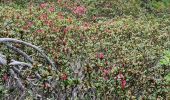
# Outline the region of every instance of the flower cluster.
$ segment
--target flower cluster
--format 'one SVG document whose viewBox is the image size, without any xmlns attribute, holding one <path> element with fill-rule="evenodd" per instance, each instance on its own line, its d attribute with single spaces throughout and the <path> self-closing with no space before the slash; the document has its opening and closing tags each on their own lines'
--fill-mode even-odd
<svg viewBox="0 0 170 100">
<path fill-rule="evenodd" d="M 87 10 L 84 6 L 78 6 L 74 8 L 73 13 L 77 15 L 81 16 L 85 14 Z"/>
</svg>

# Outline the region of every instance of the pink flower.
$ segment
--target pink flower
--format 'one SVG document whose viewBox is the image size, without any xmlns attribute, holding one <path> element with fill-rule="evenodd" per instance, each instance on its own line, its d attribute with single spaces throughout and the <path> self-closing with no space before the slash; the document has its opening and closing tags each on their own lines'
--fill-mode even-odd
<svg viewBox="0 0 170 100">
<path fill-rule="evenodd" d="M 47 20 L 43 22 L 45 23 L 45 24 L 49 26 L 51 26 L 53 24 L 52 20 Z"/>
<path fill-rule="evenodd" d="M 49 12 L 54 12 L 55 11 L 55 7 L 50 7 L 49 10 Z"/>
<path fill-rule="evenodd" d="M 66 34 L 69 32 L 70 28 L 69 27 L 65 27 L 67 28 L 64 28 L 63 33 Z"/>
<path fill-rule="evenodd" d="M 41 14 L 39 18 L 41 20 L 47 20 L 48 19 L 48 15 L 45 13 L 43 14 Z"/>
<path fill-rule="evenodd" d="M 58 2 L 59 4 L 63 1 L 61 0 L 57 0 L 57 4 Z"/>
<path fill-rule="evenodd" d="M 48 6 L 48 4 L 46 3 L 41 3 L 40 6 L 42 8 L 44 8 Z"/>
<path fill-rule="evenodd" d="M 35 32 L 39 33 L 44 33 L 44 30 L 40 29 Z"/>
<path fill-rule="evenodd" d="M 100 60 L 104 59 L 104 55 L 101 51 L 101 53 L 97 54 L 97 58 L 102 59 Z"/>
<path fill-rule="evenodd" d="M 125 64 L 122 64 L 122 67 L 125 67 Z"/>
<path fill-rule="evenodd" d="M 122 89 L 124 89 L 126 85 L 126 80 L 124 79 L 121 80 L 121 85 Z"/>
<path fill-rule="evenodd" d="M 108 75 L 110 71 L 106 69 L 104 69 L 103 72 L 104 75 Z"/>
<path fill-rule="evenodd" d="M 108 77 L 106 76 L 103 77 L 105 78 L 103 79 L 108 80 Z"/>
<path fill-rule="evenodd" d="M 83 6 L 80 6 L 76 7 L 73 11 L 73 13 L 80 16 L 85 14 L 86 12 L 86 8 Z"/>
<path fill-rule="evenodd" d="M 28 25 L 26 26 L 30 27 L 33 26 L 34 23 L 32 22 L 28 22 Z"/>
<path fill-rule="evenodd" d="M 61 77 L 62 80 L 67 80 L 68 78 L 66 73 L 64 73 Z"/>
<path fill-rule="evenodd" d="M 103 53 L 99 53 L 99 57 L 100 59 L 104 59 L 104 54 Z"/>
<path fill-rule="evenodd" d="M 103 76 L 105 80 L 108 80 L 109 79 L 109 75 L 110 71 L 109 69 L 103 69 Z"/>
<path fill-rule="evenodd" d="M 116 79 L 124 79 L 124 77 L 122 73 L 120 72 L 116 77 Z"/>
<path fill-rule="evenodd" d="M 8 79 L 8 75 L 5 73 L 2 78 L 2 80 L 6 82 Z"/>
</svg>

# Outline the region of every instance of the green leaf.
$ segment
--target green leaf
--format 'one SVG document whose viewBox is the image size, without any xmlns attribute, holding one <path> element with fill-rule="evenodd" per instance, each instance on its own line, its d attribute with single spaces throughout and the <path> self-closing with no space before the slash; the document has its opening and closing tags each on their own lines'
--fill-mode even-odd
<svg viewBox="0 0 170 100">
<path fill-rule="evenodd" d="M 170 73 L 163 78 L 168 82 L 170 82 Z"/>
</svg>

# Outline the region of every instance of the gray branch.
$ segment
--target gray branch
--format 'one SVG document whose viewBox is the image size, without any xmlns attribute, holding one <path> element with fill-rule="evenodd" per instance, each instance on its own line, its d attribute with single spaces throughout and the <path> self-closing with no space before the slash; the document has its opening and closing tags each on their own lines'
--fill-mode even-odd
<svg viewBox="0 0 170 100">
<path fill-rule="evenodd" d="M 5 56 L 1 54 L 0 55 L 0 65 L 4 66 L 5 65 L 7 64 L 7 61 Z"/>
<path fill-rule="evenodd" d="M 39 48 L 36 46 L 26 42 L 20 40 L 9 38 L 0 38 L 0 43 L 2 43 L 6 44 L 7 42 L 18 43 L 31 47 L 38 51 L 49 63 L 54 69 L 56 67 L 54 63 L 49 59 L 51 58 L 48 58 L 44 52 Z"/>
<path fill-rule="evenodd" d="M 16 79 L 17 84 L 19 88 L 23 91 L 25 90 L 25 89 L 21 81 L 17 76 L 13 70 L 14 69 L 10 69 L 10 73 L 13 78 Z"/>
<path fill-rule="evenodd" d="M 11 66 L 25 66 L 31 68 L 32 68 L 32 65 L 27 63 L 18 61 L 12 60 L 12 62 L 8 64 Z"/>
<path fill-rule="evenodd" d="M 21 55 L 25 58 L 27 59 L 25 60 L 27 60 L 31 63 L 33 64 L 33 61 L 26 53 L 19 49 L 11 45 L 7 44 L 4 44 L 10 49 L 11 49 Z"/>
</svg>

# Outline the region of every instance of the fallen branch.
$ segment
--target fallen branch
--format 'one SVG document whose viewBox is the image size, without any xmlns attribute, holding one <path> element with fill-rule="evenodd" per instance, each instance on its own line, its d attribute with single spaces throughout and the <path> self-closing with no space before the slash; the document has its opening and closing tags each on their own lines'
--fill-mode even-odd
<svg viewBox="0 0 170 100">
<path fill-rule="evenodd" d="M 33 64 L 33 60 L 24 52 L 17 48 L 11 45 L 7 44 L 4 44 L 10 49 L 11 49 L 21 55 L 25 58 L 27 59 L 25 60 L 27 60 L 32 64 Z"/>
<path fill-rule="evenodd" d="M 7 61 L 5 56 L 1 54 L 0 55 L 0 65 L 4 66 L 5 65 L 7 64 Z"/>
<path fill-rule="evenodd" d="M 18 43 L 31 47 L 38 51 L 49 63 L 54 69 L 56 67 L 54 63 L 49 59 L 51 58 L 48 58 L 44 52 L 39 48 L 36 46 L 26 42 L 20 40 L 9 38 L 0 38 L 0 43 L 2 43 L 6 44 L 7 42 Z"/>
<path fill-rule="evenodd" d="M 11 66 L 26 66 L 30 68 L 32 68 L 32 65 L 27 63 L 18 61 L 12 60 L 12 62 L 8 64 Z"/>
<path fill-rule="evenodd" d="M 13 70 L 14 69 L 10 69 L 10 73 L 12 77 L 16 80 L 18 86 L 23 92 L 25 89 L 21 81 L 17 76 Z"/>
</svg>

